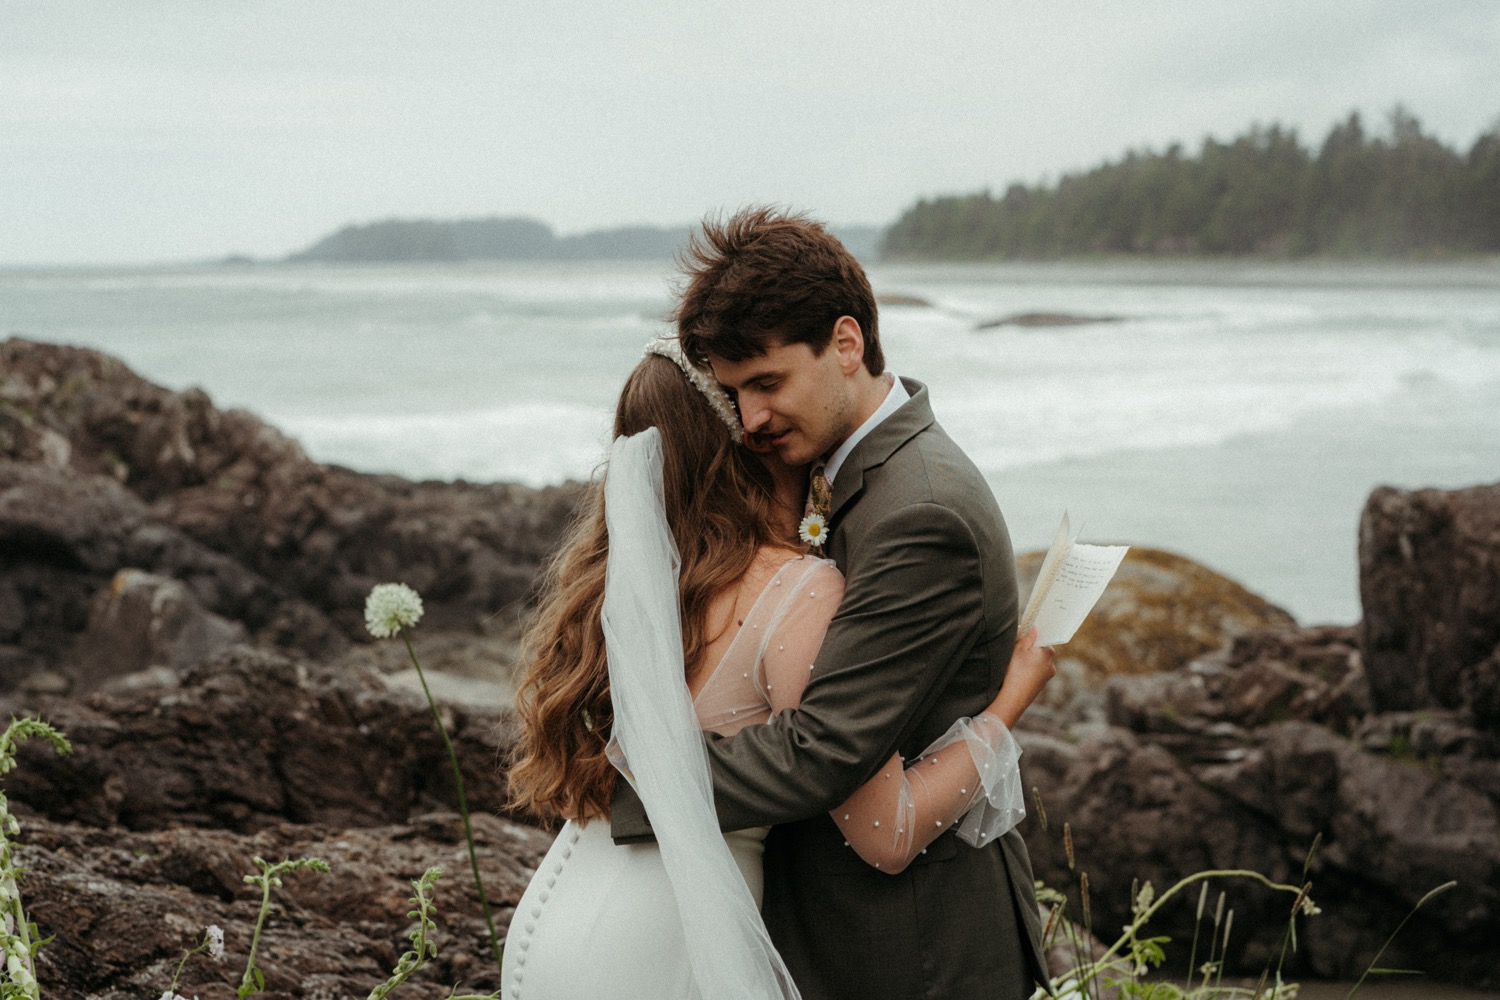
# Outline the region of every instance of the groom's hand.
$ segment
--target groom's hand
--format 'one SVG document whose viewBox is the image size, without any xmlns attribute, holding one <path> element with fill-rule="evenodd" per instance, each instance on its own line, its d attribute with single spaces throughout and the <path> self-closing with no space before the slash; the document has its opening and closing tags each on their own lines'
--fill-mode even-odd
<svg viewBox="0 0 1500 1000">
<path fill-rule="evenodd" d="M 1051 647 L 1037 645 L 1038 630 L 1034 627 L 1017 642 L 1000 691 L 987 710 L 1001 720 L 1008 729 L 1013 729 L 1024 712 L 1056 674 L 1055 655 Z"/>
</svg>

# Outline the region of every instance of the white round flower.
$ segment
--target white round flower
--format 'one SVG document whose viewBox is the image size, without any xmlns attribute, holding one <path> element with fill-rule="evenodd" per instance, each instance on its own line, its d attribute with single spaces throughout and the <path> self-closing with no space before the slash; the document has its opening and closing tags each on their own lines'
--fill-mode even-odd
<svg viewBox="0 0 1500 1000">
<path fill-rule="evenodd" d="M 377 638 L 388 638 L 398 633 L 401 629 L 416 626 L 423 613 L 422 601 L 416 591 L 404 584 L 396 583 L 377 584 L 371 591 L 365 604 L 365 618 L 367 630 Z"/>
<path fill-rule="evenodd" d="M 799 525 L 799 538 L 810 546 L 820 547 L 825 543 L 827 527 L 826 520 L 822 514 L 814 513 L 803 518 Z"/>
<path fill-rule="evenodd" d="M 224 932 L 218 925 L 209 925 L 205 932 L 208 948 L 208 954 L 214 961 L 221 961 L 225 955 Z"/>
</svg>

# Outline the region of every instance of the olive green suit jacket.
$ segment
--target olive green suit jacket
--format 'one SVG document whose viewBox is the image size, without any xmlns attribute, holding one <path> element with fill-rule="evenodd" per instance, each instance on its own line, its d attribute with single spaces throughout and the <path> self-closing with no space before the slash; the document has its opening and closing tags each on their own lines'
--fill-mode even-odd
<svg viewBox="0 0 1500 1000">
<path fill-rule="evenodd" d="M 864 864 L 846 844 L 828 815 L 898 750 L 907 760 L 918 755 L 957 719 L 983 711 L 998 691 L 1016 639 L 1017 595 L 1013 552 L 999 508 L 978 470 L 934 421 L 924 385 L 905 379 L 911 399 L 856 445 L 834 481 L 827 552 L 846 576 L 846 594 L 830 625 L 799 709 L 709 744 L 716 804 L 724 830 L 773 825 L 766 844 L 764 918 L 805 999 L 911 1000 L 955 997 L 1024 1000 L 1044 978 L 1032 872 L 1024 844 L 1015 830 L 983 848 L 971 848 L 946 831 L 905 871 L 892 876 Z M 632 790 L 622 781 L 612 806 L 613 835 L 621 843 L 650 838 L 650 824 Z"/>
</svg>

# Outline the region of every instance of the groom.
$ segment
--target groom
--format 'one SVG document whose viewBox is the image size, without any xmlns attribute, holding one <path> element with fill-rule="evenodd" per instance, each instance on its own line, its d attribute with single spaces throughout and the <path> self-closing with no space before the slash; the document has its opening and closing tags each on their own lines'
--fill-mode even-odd
<svg viewBox="0 0 1500 1000">
<path fill-rule="evenodd" d="M 818 655 L 799 709 L 709 744 L 717 809 L 724 830 L 775 825 L 766 843 L 764 921 L 805 999 L 905 1000 L 956 997 L 1025 1000 L 1045 978 L 1032 873 L 1023 841 L 1014 830 L 981 849 L 958 842 L 950 828 L 899 875 L 880 872 L 855 856 L 828 815 L 898 750 L 907 759 L 919 754 L 957 718 L 981 712 L 997 692 L 1016 640 L 1017 596 L 1012 549 L 999 509 L 978 471 L 934 421 L 925 385 L 884 374 L 874 297 L 861 265 L 822 226 L 802 217 L 764 209 L 743 211 L 723 224 L 706 223 L 689 262 L 689 281 L 675 315 L 683 349 L 736 397 L 744 428 L 793 466 L 812 464 L 831 484 L 826 554 L 846 575 L 846 593 Z M 611 813 L 616 842 L 647 839 L 651 827 L 628 784 L 620 782 Z"/>
</svg>

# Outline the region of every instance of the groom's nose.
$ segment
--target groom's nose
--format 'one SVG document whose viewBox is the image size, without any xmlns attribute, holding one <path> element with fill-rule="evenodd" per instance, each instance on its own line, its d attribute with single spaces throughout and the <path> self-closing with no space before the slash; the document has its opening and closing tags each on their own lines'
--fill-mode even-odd
<svg viewBox="0 0 1500 1000">
<path fill-rule="evenodd" d="M 741 393 L 737 401 L 739 405 L 742 425 L 747 433 L 753 434 L 765 429 L 770 419 L 770 413 L 769 408 L 765 406 L 752 394 Z"/>
</svg>

